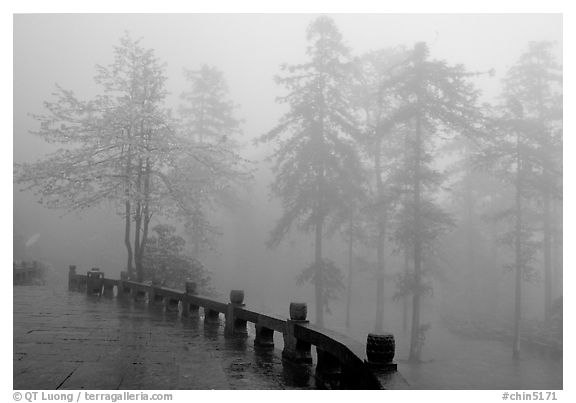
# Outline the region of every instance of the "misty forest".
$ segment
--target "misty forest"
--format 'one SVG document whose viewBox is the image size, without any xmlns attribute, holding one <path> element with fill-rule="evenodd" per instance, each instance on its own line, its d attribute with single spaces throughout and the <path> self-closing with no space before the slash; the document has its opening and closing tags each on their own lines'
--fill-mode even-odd
<svg viewBox="0 0 576 403">
<path fill-rule="evenodd" d="M 39 152 L 32 158 L 14 158 L 14 260 L 43 260 L 54 277 L 64 279 L 69 264 L 78 264 L 82 272 L 97 266 L 111 278 L 126 270 L 132 280 L 182 288 L 186 279 L 195 281 L 203 295 L 224 296 L 232 288 L 245 288 L 247 305 L 285 316 L 289 301 L 307 301 L 311 322 L 362 339 L 367 332 L 394 332 L 400 361 L 422 367 L 444 355 L 457 354 L 441 344 L 444 337 L 468 338 L 479 343 L 498 341 L 510 363 L 545 350 L 562 363 L 562 43 L 546 40 L 526 40 L 508 69 L 473 69 L 435 54 L 434 38 L 359 52 L 349 45 L 334 16 L 308 16 L 306 29 L 296 34 L 304 45 L 301 59 L 287 57 L 250 92 L 256 100 L 260 88 L 273 88 L 276 112 L 260 111 L 265 130 L 245 130 L 252 123 L 241 113 L 251 106 L 238 103 L 222 67 L 196 59 L 188 65 L 170 66 L 139 32 L 126 30 L 89 72 L 93 80 L 77 90 L 44 74 L 53 91 L 42 94 L 44 104 L 26 110 L 30 135 Z M 48 221 L 28 222 L 22 206 L 32 206 L 43 214 L 54 214 Z M 178 90 L 168 89 L 169 72 L 180 71 Z M 63 223 L 61 229 L 41 230 L 42 222 Z M 483 93 L 485 81 L 497 90 L 490 98 Z"/>
</svg>

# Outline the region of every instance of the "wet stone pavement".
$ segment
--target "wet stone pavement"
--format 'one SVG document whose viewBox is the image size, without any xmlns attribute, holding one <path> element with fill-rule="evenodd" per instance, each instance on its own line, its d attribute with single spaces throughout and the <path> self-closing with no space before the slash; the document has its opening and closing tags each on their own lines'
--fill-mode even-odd
<svg viewBox="0 0 576 403">
<path fill-rule="evenodd" d="M 253 344 L 253 326 L 249 326 L 249 338 L 223 338 L 223 317 L 217 325 L 205 325 L 201 319 L 181 318 L 178 313 L 163 311 L 162 307 L 132 301 L 128 298 L 115 298 L 91 296 L 48 285 L 14 287 L 13 308 L 13 389 L 20 389 L 213 389 L 305 389 L 314 388 L 313 368 L 299 367 L 282 361 L 279 342 L 274 350 L 263 351 L 255 350 Z"/>
</svg>

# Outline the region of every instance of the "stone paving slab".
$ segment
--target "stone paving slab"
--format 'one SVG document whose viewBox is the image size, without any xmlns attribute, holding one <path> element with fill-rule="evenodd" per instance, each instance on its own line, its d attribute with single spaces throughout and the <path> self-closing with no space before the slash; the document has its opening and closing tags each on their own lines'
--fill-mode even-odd
<svg viewBox="0 0 576 403">
<path fill-rule="evenodd" d="M 107 362 L 85 362 L 80 364 L 69 376 L 59 389 L 117 389 L 121 383 L 125 372 L 125 365 L 109 361 Z"/>
<path fill-rule="evenodd" d="M 61 286 L 14 287 L 13 344 L 13 385 L 14 389 L 207 389 L 265 389 L 312 388 L 313 379 L 294 376 L 295 369 L 283 364 L 279 350 L 263 354 L 253 349 L 253 338 L 229 339 L 223 337 L 223 323 L 205 326 L 201 319 L 182 318 L 176 313 L 164 312 L 159 308 L 121 298 L 100 298 L 66 290 Z"/>
<path fill-rule="evenodd" d="M 20 372 L 16 367 L 14 371 L 14 380 L 13 389 L 58 389 L 65 381 L 70 374 L 80 365 L 79 363 L 61 362 L 56 363 L 55 361 L 45 362 L 40 362 L 36 365 L 31 365 L 24 367 Z M 46 365 L 41 364 L 46 363 Z"/>
</svg>

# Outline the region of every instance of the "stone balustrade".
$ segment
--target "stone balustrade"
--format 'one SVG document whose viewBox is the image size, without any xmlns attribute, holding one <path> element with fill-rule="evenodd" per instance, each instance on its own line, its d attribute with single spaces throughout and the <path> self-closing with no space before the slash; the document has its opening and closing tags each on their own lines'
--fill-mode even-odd
<svg viewBox="0 0 576 403">
<path fill-rule="evenodd" d="M 254 347 L 258 349 L 274 348 L 274 332 L 281 333 L 284 340 L 283 359 L 302 365 L 312 365 L 311 347 L 315 345 L 317 355 L 316 378 L 322 387 L 352 389 L 381 389 L 382 385 L 377 375 L 396 371 L 396 364 L 391 361 L 394 355 L 394 338 L 392 334 L 380 335 L 378 344 L 372 341 L 377 335 L 370 334 L 370 360 L 366 354 L 366 347 L 354 340 L 332 331 L 309 323 L 307 319 L 307 307 L 305 303 L 294 302 L 290 304 L 290 317 L 286 319 L 277 316 L 264 314 L 247 309 L 244 303 L 244 291 L 233 289 L 230 293 L 230 301 L 226 304 L 198 294 L 196 284 L 192 282 L 185 282 L 184 291 L 162 287 L 155 283 L 149 284 L 128 280 L 127 272 L 122 272 L 120 280 L 108 279 L 98 269 L 93 269 L 85 275 L 77 274 L 75 266 L 70 266 L 69 277 L 69 290 L 84 291 L 90 294 L 98 293 L 103 296 L 127 297 L 152 305 L 161 304 L 166 311 L 179 312 L 183 318 L 200 318 L 199 309 L 203 309 L 205 325 L 220 324 L 220 314 L 224 315 L 224 333 L 226 337 L 247 337 L 247 323 L 253 323 L 255 327 Z M 383 351 L 378 354 L 379 347 Z"/>
</svg>

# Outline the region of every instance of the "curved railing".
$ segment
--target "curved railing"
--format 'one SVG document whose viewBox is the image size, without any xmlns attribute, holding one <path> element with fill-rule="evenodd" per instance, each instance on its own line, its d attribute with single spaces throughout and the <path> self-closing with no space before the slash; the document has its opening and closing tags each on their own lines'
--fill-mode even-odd
<svg viewBox="0 0 576 403">
<path fill-rule="evenodd" d="M 69 289 L 104 295 L 114 295 L 113 287 L 117 287 L 117 297 L 129 297 L 139 300 L 147 300 L 151 303 L 162 303 L 168 311 L 181 311 L 183 317 L 200 317 L 199 308 L 203 309 L 205 323 L 219 323 L 220 313 L 225 315 L 225 336 L 247 336 L 247 322 L 255 324 L 255 346 L 261 348 L 274 348 L 274 332 L 282 333 L 284 341 L 282 358 L 297 363 L 312 364 L 311 345 L 315 345 L 317 353 L 316 375 L 326 386 L 348 389 L 381 389 L 382 385 L 376 373 L 395 371 L 397 366 L 389 360 L 375 362 L 367 359 L 365 346 L 350 338 L 327 329 L 311 324 L 306 319 L 306 304 L 300 304 L 301 311 L 293 314 L 291 306 L 289 319 L 260 313 L 247 309 L 243 303 L 244 293 L 240 290 L 232 290 L 230 303 L 224 303 L 197 294 L 195 282 L 186 282 L 184 291 L 167 288 L 152 284 L 141 283 L 128 280 L 126 272 L 122 272 L 121 280 L 107 279 L 98 269 L 93 269 L 85 275 L 76 274 L 76 266 L 70 266 L 69 277 Z"/>
</svg>

